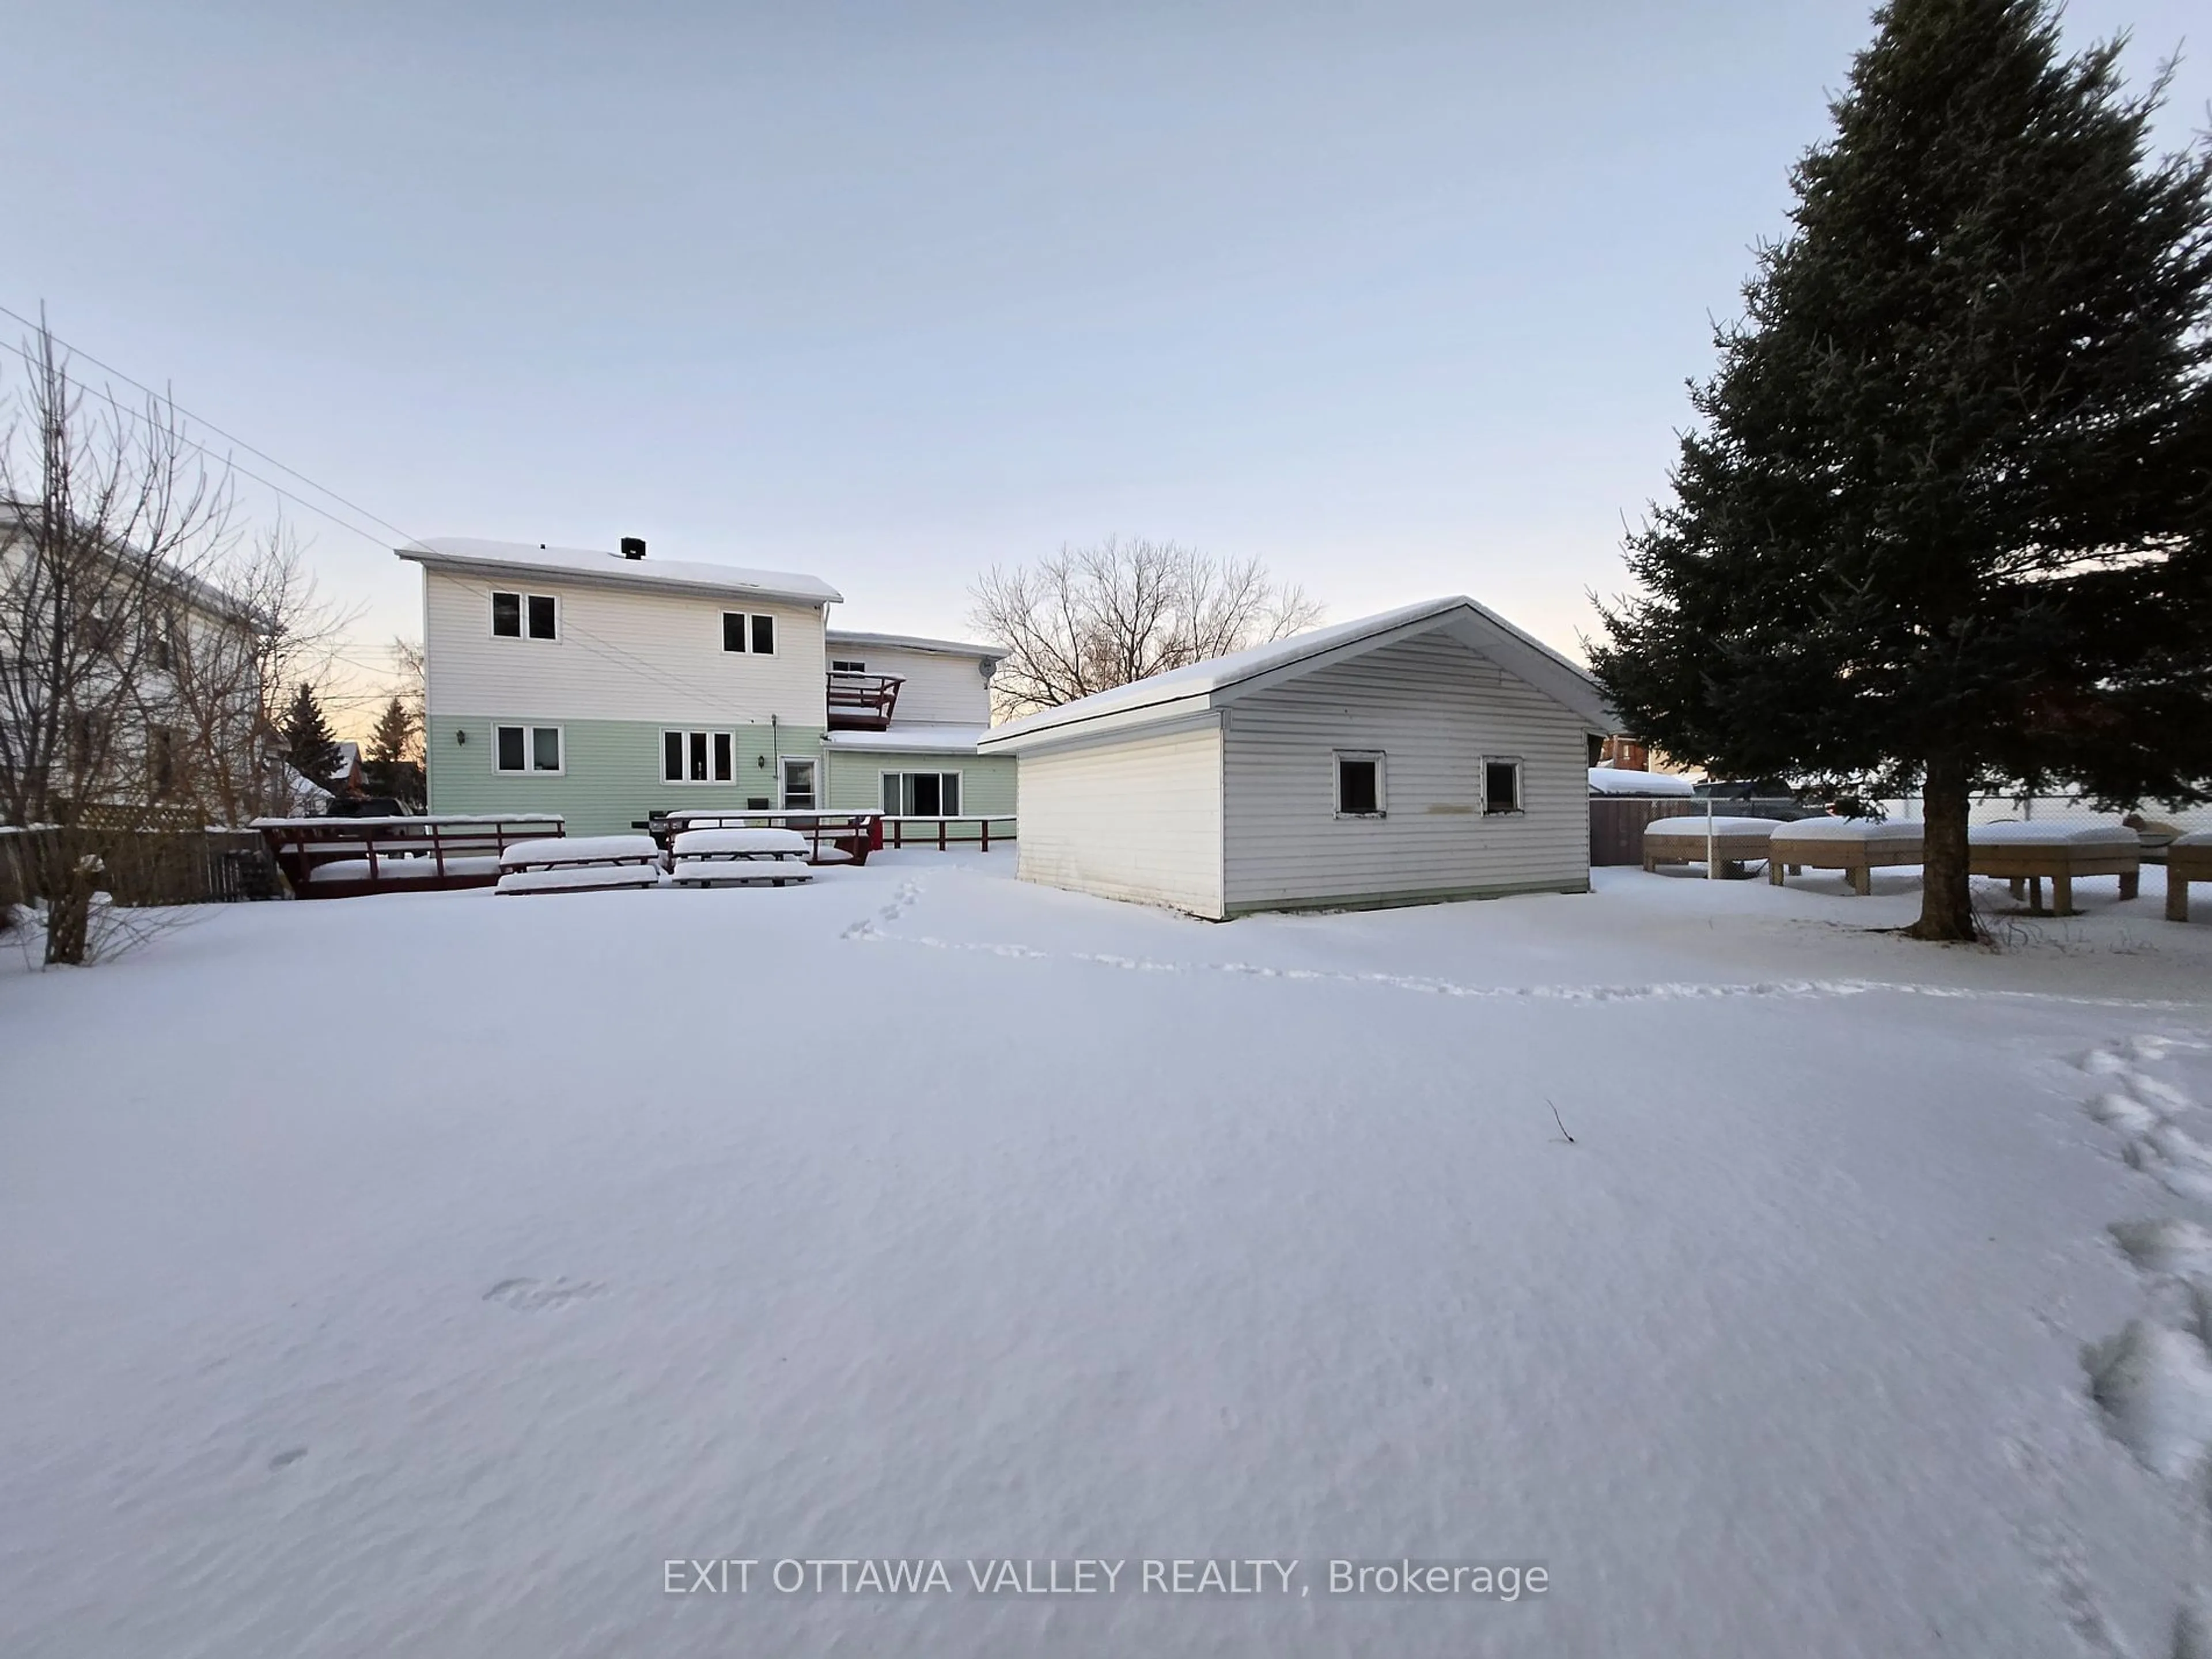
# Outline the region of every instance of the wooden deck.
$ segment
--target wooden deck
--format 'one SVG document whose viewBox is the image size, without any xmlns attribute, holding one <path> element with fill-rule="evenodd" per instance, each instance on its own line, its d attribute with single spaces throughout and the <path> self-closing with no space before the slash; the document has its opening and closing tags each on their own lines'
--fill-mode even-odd
<svg viewBox="0 0 2212 1659">
<path fill-rule="evenodd" d="M 508 847 L 529 841 L 565 836 L 564 820 L 557 815 L 520 814 L 501 816 L 382 818 L 326 817 L 256 820 L 252 827 L 258 830 L 295 896 L 303 899 L 341 898 L 398 891 L 442 890 L 494 886 L 501 875 L 501 856 Z"/>
</svg>

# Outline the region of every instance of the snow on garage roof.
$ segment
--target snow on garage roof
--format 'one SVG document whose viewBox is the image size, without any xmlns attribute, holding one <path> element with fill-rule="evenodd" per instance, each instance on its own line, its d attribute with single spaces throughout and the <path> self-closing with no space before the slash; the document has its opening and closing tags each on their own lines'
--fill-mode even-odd
<svg viewBox="0 0 2212 1659">
<path fill-rule="evenodd" d="M 1019 750 L 1058 738 L 1139 728 L 1212 708 L 1389 645 L 1440 630 L 1450 635 L 1581 717 L 1593 731 L 1611 732 L 1619 724 L 1594 679 L 1578 665 L 1467 597 L 1455 595 L 1326 627 L 1115 688 L 992 728 L 981 741 L 981 750 Z"/>
<path fill-rule="evenodd" d="M 811 605 L 841 602 L 839 592 L 817 577 L 800 574 L 757 570 L 721 564 L 675 562 L 650 557 L 629 559 L 613 550 L 558 547 L 463 538 L 434 538 L 395 548 L 398 556 L 433 568 L 464 570 L 487 575 L 532 573 L 551 577 L 658 591 L 696 591 Z"/>
</svg>

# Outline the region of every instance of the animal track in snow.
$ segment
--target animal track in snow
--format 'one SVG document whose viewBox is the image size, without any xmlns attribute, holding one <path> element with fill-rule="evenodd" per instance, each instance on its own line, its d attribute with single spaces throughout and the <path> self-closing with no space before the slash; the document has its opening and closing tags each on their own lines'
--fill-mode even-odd
<svg viewBox="0 0 2212 1659">
<path fill-rule="evenodd" d="M 2212 1471 L 2212 1230 L 2191 1219 L 2166 1218 L 2114 1224 L 2109 1231 L 2117 1246 L 2146 1280 L 2142 1312 L 2112 1337 L 2082 1350 L 2089 1390 L 2109 1433 L 2145 1467 L 2166 1480 L 2201 1485 Z M 2185 1093 L 2141 1069 L 2180 1046 L 2173 1038 L 2140 1036 L 2095 1048 L 2076 1060 L 2077 1069 L 2102 1085 L 2084 1104 L 2088 1116 L 2119 1136 L 2124 1161 L 2179 1196 L 2212 1205 L 2212 1151 L 2179 1121 L 2197 1108 Z M 2212 1583 L 2185 1584 L 2167 1652 L 2171 1659 L 2212 1659 L 2212 1625 L 2204 1615 L 2212 1601 Z"/>
<path fill-rule="evenodd" d="M 516 1277 L 498 1282 L 484 1293 L 483 1299 L 518 1311 L 537 1311 L 557 1308 L 601 1294 L 605 1287 L 595 1282 L 556 1278 L 550 1281 Z"/>
<path fill-rule="evenodd" d="M 849 941 L 883 937 L 880 927 L 896 922 L 918 899 L 922 890 L 921 881 L 908 878 L 899 884 L 890 902 L 873 915 L 854 923 L 844 931 L 842 937 Z"/>
<path fill-rule="evenodd" d="M 1887 994 L 1938 1000 L 2050 1003 L 2146 1012 L 2203 1012 L 2203 1004 L 2186 1002 L 2080 997 L 2060 994 L 1860 980 L 1801 980 L 1726 983 L 1679 981 L 1607 986 L 1574 985 L 1502 986 L 1470 985 L 1438 977 L 1281 967 L 1242 962 L 1186 962 L 1088 951 L 1055 951 L 1014 943 L 948 940 L 931 936 L 887 933 L 879 924 L 896 921 L 912 899 L 904 888 L 892 905 L 844 930 L 847 940 L 902 945 L 1022 961 L 1059 960 L 1144 974 L 1228 976 L 1256 980 L 1364 986 L 1455 999 L 1570 1003 L 1607 1003 L 1736 999 L 1816 1000 Z"/>
</svg>

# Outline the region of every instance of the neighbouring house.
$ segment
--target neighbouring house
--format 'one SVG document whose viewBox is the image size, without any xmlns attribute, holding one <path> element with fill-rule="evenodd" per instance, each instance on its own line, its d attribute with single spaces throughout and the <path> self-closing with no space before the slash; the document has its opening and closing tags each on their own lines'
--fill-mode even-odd
<svg viewBox="0 0 2212 1659">
<path fill-rule="evenodd" d="M 653 811 L 691 807 L 769 811 L 872 810 L 927 817 L 1013 814 L 1015 761 L 978 755 L 975 742 L 989 722 L 988 680 L 1003 653 L 990 646 L 829 629 L 828 612 L 843 596 L 815 576 L 648 557 L 643 541 L 626 538 L 618 551 L 440 538 L 395 550 L 424 569 L 425 755 L 431 812 L 559 811 L 580 835 L 623 831 Z"/>
<path fill-rule="evenodd" d="M 336 795 L 358 798 L 364 793 L 362 763 L 359 743 L 343 739 L 335 744 L 338 763 L 325 782 L 329 792 Z"/>
<path fill-rule="evenodd" d="M 240 599 L 172 560 L 106 540 L 95 526 L 70 522 L 58 530 L 43 521 L 39 504 L 0 500 L 0 808 L 52 821 L 137 819 L 153 812 L 204 823 L 240 823 L 270 804 L 277 762 L 272 732 L 263 711 L 264 620 Z"/>
<path fill-rule="evenodd" d="M 1595 744 L 1617 725 L 1591 678 L 1580 667 L 1468 599 L 1451 597 L 1333 626 L 1134 683 L 994 727 L 979 741 L 981 754 L 1018 757 L 1021 817 L 1018 871 L 1025 879 L 1220 918 L 1263 909 L 1390 905 L 1539 891 L 1583 892 L 1589 884 L 1589 764 Z"/>
</svg>

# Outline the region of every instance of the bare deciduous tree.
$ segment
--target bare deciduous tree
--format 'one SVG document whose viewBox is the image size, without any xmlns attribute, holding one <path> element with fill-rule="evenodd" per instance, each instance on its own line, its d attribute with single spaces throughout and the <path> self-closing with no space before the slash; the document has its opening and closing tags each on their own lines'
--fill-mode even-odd
<svg viewBox="0 0 2212 1659">
<path fill-rule="evenodd" d="M 72 820 L 94 802 L 146 799 L 173 763 L 145 703 L 148 684 L 170 665 L 175 639 L 167 621 L 179 608 L 220 610 L 224 601 L 207 576 L 231 547 L 233 499 L 228 474 L 208 465 L 167 401 L 155 397 L 141 410 L 78 386 L 50 335 L 41 331 L 23 349 L 29 372 L 0 441 L 0 818 L 16 824 Z"/>
<path fill-rule="evenodd" d="M 298 686 L 326 681 L 345 632 L 356 616 L 321 596 L 289 527 L 281 523 L 217 563 L 215 583 L 232 608 L 231 621 L 215 623 L 204 617 L 175 625 L 167 675 L 153 677 L 147 693 L 150 711 L 175 734 L 175 773 L 165 799 L 193 809 L 205 823 L 239 825 L 256 816 L 290 811 L 293 792 L 282 770 L 283 707 Z"/>
<path fill-rule="evenodd" d="M 1176 544 L 1110 538 L 1095 547 L 1063 549 L 1032 567 L 993 568 L 971 588 L 970 623 L 1007 651 L 993 683 L 994 701 L 1002 718 L 1015 716 L 1303 631 L 1318 623 L 1323 610 L 1297 586 L 1277 584 L 1257 559 L 1226 560 Z"/>
</svg>

